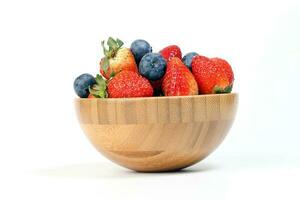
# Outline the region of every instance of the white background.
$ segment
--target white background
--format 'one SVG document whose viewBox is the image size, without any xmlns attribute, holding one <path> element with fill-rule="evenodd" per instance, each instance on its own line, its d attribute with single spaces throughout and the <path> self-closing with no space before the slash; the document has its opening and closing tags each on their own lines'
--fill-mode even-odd
<svg viewBox="0 0 300 200">
<path fill-rule="evenodd" d="M 42 1 L 0 0 L 0 7 L 0 124 L 0 199 L 207 199 L 299 199 L 300 169 L 299 93 L 300 57 L 300 4 L 295 1 L 219 1 L 131 1 L 127 0 L 103 1 L 66 1 L 62 0 Z M 128 47 L 133 39 L 142 38 L 148 40 L 156 51 L 169 44 L 179 44 L 183 52 L 196 51 L 203 55 L 223 57 L 231 63 L 235 73 L 235 82 L 234 91 L 240 93 L 240 102 L 236 120 L 226 140 L 212 155 L 202 162 L 179 173 L 139 174 L 117 166 L 104 158 L 91 146 L 78 125 L 73 105 L 74 94 L 72 86 L 75 76 L 85 72 L 93 74 L 98 73 L 98 63 L 101 56 L 100 41 L 109 36 L 119 37 L 124 40 Z"/>
</svg>

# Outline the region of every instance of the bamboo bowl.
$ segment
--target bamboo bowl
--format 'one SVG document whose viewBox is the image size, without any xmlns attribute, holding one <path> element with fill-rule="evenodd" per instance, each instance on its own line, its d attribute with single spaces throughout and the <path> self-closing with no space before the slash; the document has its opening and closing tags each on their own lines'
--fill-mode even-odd
<svg viewBox="0 0 300 200">
<path fill-rule="evenodd" d="M 76 109 L 79 121 L 83 130 L 93 145 L 105 156 L 112 161 L 122 166 L 136 171 L 151 172 L 169 171 L 181 169 L 192 165 L 203 159 L 216 149 L 227 134 L 233 122 L 237 107 L 238 95 L 234 93 L 230 94 L 200 95 L 196 96 L 166 97 L 132 98 L 116 99 L 75 99 Z"/>
</svg>

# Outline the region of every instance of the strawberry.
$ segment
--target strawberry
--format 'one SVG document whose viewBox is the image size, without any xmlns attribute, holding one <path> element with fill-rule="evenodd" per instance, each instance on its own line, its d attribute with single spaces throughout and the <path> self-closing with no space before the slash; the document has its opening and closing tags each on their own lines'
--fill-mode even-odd
<svg viewBox="0 0 300 200">
<path fill-rule="evenodd" d="M 123 43 L 122 41 L 118 39 L 114 40 L 113 38 L 109 37 L 107 44 L 109 48 L 108 50 L 105 48 L 104 41 L 102 41 L 102 45 L 105 57 L 102 58 L 100 62 L 100 73 L 107 79 L 123 70 L 125 70 L 137 72 L 138 70 L 137 65 L 135 61 L 135 59 L 130 49 L 122 47 Z"/>
<path fill-rule="evenodd" d="M 123 70 L 113 77 L 108 80 L 104 80 L 100 75 L 97 75 L 95 79 L 96 80 L 96 84 L 89 88 L 90 94 L 97 98 L 117 98 L 140 97 L 148 97 L 153 96 L 153 89 L 149 81 L 145 78 L 135 72 Z"/>
<path fill-rule="evenodd" d="M 234 75 L 231 67 L 228 62 L 222 59 L 218 58 L 214 58 L 210 59 L 204 56 L 196 56 L 193 58 L 192 65 L 192 72 L 194 75 L 197 82 L 198 83 L 199 93 L 205 94 L 222 93 L 230 93 L 232 89 L 234 79 Z"/>
<path fill-rule="evenodd" d="M 153 89 L 149 81 L 145 78 L 138 74 L 138 73 L 130 71 L 123 71 L 119 73 L 108 82 L 107 86 L 108 92 L 108 96 L 112 98 L 137 97 L 149 97 L 153 95 Z"/>
<path fill-rule="evenodd" d="M 94 98 L 96 97 L 91 94 L 89 94 L 88 98 Z"/>
<path fill-rule="evenodd" d="M 228 78 L 228 81 L 231 83 L 233 83 L 234 79 L 234 74 L 230 65 L 226 60 L 219 58 L 215 57 L 217 58 L 211 58 L 212 61 L 217 65 L 223 68 L 223 69 L 225 73 Z"/>
<path fill-rule="evenodd" d="M 167 63 L 167 67 L 166 72 L 163 78 L 162 89 L 166 97 L 167 96 L 176 96 L 193 95 L 197 95 L 198 93 L 198 88 L 197 83 L 193 75 L 190 71 L 184 64 L 181 60 L 180 58 L 174 57 L 175 58 L 171 58 L 169 62 Z"/>
<path fill-rule="evenodd" d="M 108 89 L 108 96 L 112 98 L 117 98 L 136 97 L 148 97 L 153 96 L 153 89 L 149 81 L 145 78 L 138 74 L 138 73 L 130 71 L 122 71 L 110 80 L 109 79 L 107 87 Z"/>
<path fill-rule="evenodd" d="M 171 58 L 176 57 L 177 57 L 181 59 L 182 58 L 182 54 L 180 48 L 176 45 L 172 45 L 168 46 L 161 50 L 160 53 L 168 62 Z"/>
</svg>

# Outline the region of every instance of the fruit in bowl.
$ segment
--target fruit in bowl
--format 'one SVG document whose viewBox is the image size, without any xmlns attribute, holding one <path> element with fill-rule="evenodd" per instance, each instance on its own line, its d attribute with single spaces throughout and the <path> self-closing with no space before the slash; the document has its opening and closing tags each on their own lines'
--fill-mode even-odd
<svg viewBox="0 0 300 200">
<path fill-rule="evenodd" d="M 75 99 L 76 110 L 79 121 L 83 130 L 93 145 L 107 158 L 120 165 L 136 171 L 153 172 L 176 170 L 184 168 L 194 164 L 208 156 L 221 143 L 228 132 L 233 122 L 237 108 L 238 98 L 237 93 L 231 93 L 234 77 L 230 64 L 222 58 L 209 58 L 194 52 L 186 54 L 183 58 L 180 48 L 175 44 L 162 49 L 159 53 L 153 53 L 150 44 L 144 40 L 137 40 L 133 42 L 130 49 L 124 48 L 122 40 L 109 38 L 107 44 L 109 48 L 104 48 L 104 57 L 100 63 L 100 75 L 93 76 L 86 74 L 82 75 L 75 79 L 74 86 L 75 92 L 80 98 Z"/>
</svg>

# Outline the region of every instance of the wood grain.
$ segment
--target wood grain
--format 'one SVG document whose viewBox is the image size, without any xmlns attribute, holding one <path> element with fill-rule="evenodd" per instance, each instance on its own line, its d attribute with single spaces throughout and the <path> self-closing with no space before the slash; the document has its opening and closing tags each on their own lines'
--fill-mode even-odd
<svg viewBox="0 0 300 200">
<path fill-rule="evenodd" d="M 111 160 L 125 167 L 138 171 L 144 171 L 151 172 L 175 170 L 187 167 L 198 162 L 208 155 L 223 141 L 231 126 L 235 116 L 238 100 L 238 95 L 233 93 L 231 94 L 206 95 L 175 97 L 161 97 L 139 98 L 113 99 L 76 99 L 75 102 L 76 109 L 81 126 L 87 136 L 93 145 L 104 155 Z"/>
</svg>

